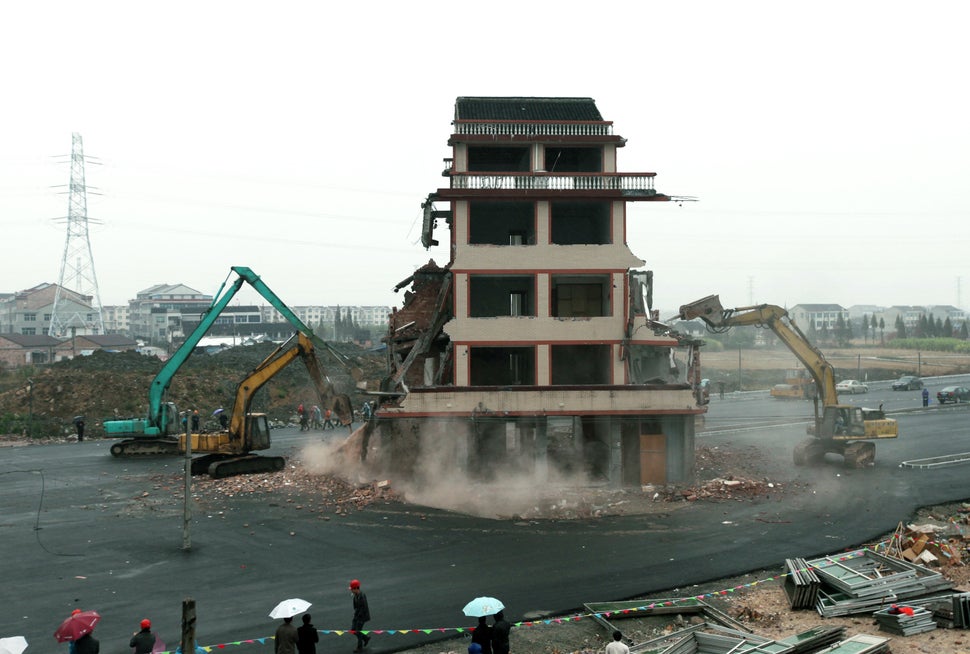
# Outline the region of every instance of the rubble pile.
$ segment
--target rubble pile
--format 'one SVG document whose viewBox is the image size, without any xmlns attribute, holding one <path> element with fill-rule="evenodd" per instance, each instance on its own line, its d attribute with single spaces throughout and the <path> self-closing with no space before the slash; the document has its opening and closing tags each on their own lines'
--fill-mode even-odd
<svg viewBox="0 0 970 654">
<path fill-rule="evenodd" d="M 244 475 L 215 480 L 202 475 L 193 481 L 199 491 L 200 498 L 217 494 L 225 498 L 272 493 L 295 509 L 314 511 L 343 515 L 377 502 L 387 503 L 400 501 L 400 497 L 387 481 L 379 481 L 356 484 L 335 476 L 314 474 L 308 471 L 299 460 L 292 459 L 284 470 L 278 472 Z"/>
<path fill-rule="evenodd" d="M 970 543 L 967 538 L 970 533 L 970 520 L 967 507 L 959 516 L 941 525 L 929 523 L 917 525 L 900 526 L 894 535 L 890 550 L 896 556 L 909 562 L 932 566 L 945 566 L 964 565 L 963 559 Z"/>
<path fill-rule="evenodd" d="M 779 483 L 763 480 L 757 480 L 735 477 L 733 475 L 726 478 L 716 478 L 708 481 L 699 486 L 694 486 L 682 489 L 676 493 L 667 493 L 668 501 L 679 498 L 689 501 L 696 501 L 700 499 L 725 499 L 744 500 L 781 492 L 784 487 Z"/>
</svg>

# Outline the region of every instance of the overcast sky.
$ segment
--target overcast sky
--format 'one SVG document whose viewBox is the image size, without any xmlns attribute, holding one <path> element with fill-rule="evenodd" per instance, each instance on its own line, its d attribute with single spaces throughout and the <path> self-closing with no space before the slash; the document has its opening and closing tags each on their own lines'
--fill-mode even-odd
<svg viewBox="0 0 970 654">
<path fill-rule="evenodd" d="M 213 294 L 235 264 L 252 267 L 288 304 L 401 304 L 391 288 L 430 258 L 447 263 L 447 251 L 420 247 L 420 202 L 447 181 L 441 174 L 457 96 L 589 96 L 628 144 L 618 153 L 621 172 L 656 172 L 659 192 L 700 198 L 695 204 L 631 203 L 627 242 L 655 275 L 654 305 L 665 311 L 714 292 L 730 307 L 749 303 L 970 304 L 970 93 L 968 86 L 970 4 L 963 2 L 512 2 L 473 2 L 19 2 L 0 8 L 0 222 L 4 244 L 0 267 L 0 292 L 57 281 L 66 236 L 67 184 L 72 131 L 83 135 L 85 153 L 102 163 L 87 165 L 88 205 L 91 241 L 102 304 L 121 304 L 156 283 L 182 283 Z"/>
</svg>

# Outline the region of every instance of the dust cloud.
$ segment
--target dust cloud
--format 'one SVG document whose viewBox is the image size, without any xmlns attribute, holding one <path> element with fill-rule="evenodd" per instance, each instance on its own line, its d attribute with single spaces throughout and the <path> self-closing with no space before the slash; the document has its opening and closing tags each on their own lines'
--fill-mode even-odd
<svg viewBox="0 0 970 654">
<path fill-rule="evenodd" d="M 522 451 L 512 451 L 489 457 L 469 455 L 469 443 L 474 441 L 467 435 L 433 430 L 417 432 L 400 438 L 407 440 L 407 448 L 399 445 L 396 458 L 373 444 L 378 438 L 371 436 L 365 463 L 361 462 L 360 451 L 366 441 L 362 427 L 342 442 L 308 444 L 301 452 L 304 465 L 310 474 L 336 476 L 355 484 L 367 484 L 386 480 L 402 500 L 413 504 L 488 518 L 543 518 L 566 513 L 578 515 L 594 513 L 595 508 L 581 490 L 591 486 L 586 474 L 564 471 L 551 460 L 546 465 L 545 481 L 539 482 L 534 457 L 523 455 Z M 410 465 L 400 466 L 405 459 Z"/>
</svg>

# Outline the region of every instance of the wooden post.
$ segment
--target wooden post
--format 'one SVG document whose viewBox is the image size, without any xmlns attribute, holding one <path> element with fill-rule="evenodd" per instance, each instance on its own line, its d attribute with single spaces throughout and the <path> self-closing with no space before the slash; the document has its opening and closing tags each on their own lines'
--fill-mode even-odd
<svg viewBox="0 0 970 654">
<path fill-rule="evenodd" d="M 188 552 L 191 548 L 191 462 L 192 438 L 191 427 L 191 415 L 186 411 L 184 473 L 184 495 L 183 518 L 183 542 L 182 549 Z"/>
<path fill-rule="evenodd" d="M 196 616 L 196 608 L 194 599 L 190 598 L 183 599 L 182 608 L 181 643 L 181 650 L 183 654 L 194 654 L 195 650 Z"/>
</svg>

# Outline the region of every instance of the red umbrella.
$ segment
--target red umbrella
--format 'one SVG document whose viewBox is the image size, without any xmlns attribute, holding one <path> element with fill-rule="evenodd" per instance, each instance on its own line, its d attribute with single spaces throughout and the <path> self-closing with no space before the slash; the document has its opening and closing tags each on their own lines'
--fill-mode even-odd
<svg viewBox="0 0 970 654">
<path fill-rule="evenodd" d="M 64 620 L 54 633 L 55 639 L 59 642 L 63 642 L 74 641 L 86 634 L 91 633 L 99 621 L 101 616 L 95 611 L 80 611 L 72 614 L 71 616 Z"/>
</svg>

